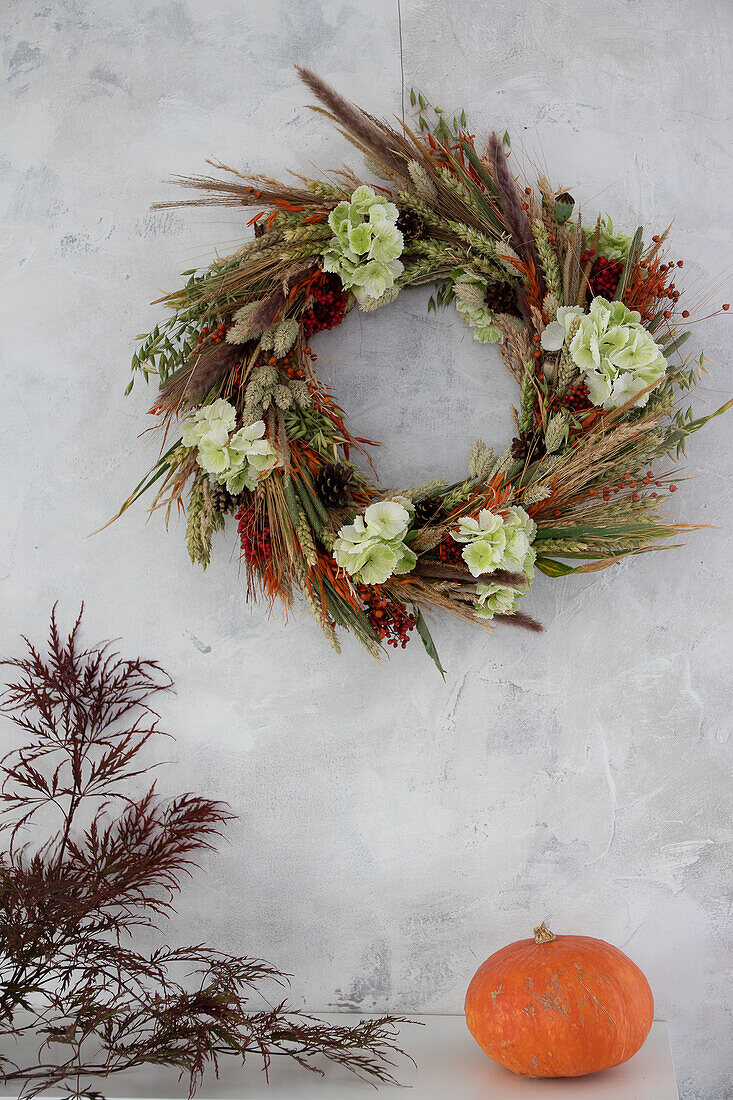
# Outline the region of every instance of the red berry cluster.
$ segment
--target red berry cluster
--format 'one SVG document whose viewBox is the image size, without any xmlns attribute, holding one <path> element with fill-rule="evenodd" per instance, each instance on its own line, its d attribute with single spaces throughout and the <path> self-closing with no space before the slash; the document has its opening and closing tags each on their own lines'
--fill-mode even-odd
<svg viewBox="0 0 733 1100">
<path fill-rule="evenodd" d="M 462 550 L 461 545 L 457 542 L 449 535 L 436 547 L 436 552 L 439 559 L 445 563 L 450 564 L 460 563 L 461 559 Z"/>
<path fill-rule="evenodd" d="M 348 297 L 338 276 L 325 274 L 321 280 L 313 286 L 312 292 L 313 302 L 310 309 L 304 313 L 302 321 L 304 333 L 307 337 L 322 330 L 334 328 L 343 321 L 347 309 Z"/>
<path fill-rule="evenodd" d="M 609 259 L 604 256 L 599 256 L 594 261 L 590 271 L 589 284 L 591 291 L 594 295 L 599 295 L 609 300 L 613 300 L 623 268 L 621 261 L 613 259 Z M 581 257 L 581 262 L 590 259 L 594 250 L 587 250 Z"/>
<path fill-rule="evenodd" d="M 243 554 L 248 565 L 258 566 L 269 560 L 272 555 L 272 547 L 269 524 L 265 517 L 264 526 L 258 525 L 255 510 L 252 503 L 248 500 L 240 506 L 236 514 L 239 535 Z"/>
<path fill-rule="evenodd" d="M 589 398 L 589 390 L 586 382 L 579 382 L 570 386 L 560 402 L 563 408 L 573 411 L 582 411 L 588 409 L 591 405 Z"/>
<path fill-rule="evenodd" d="M 379 587 L 370 588 L 360 585 L 359 594 L 366 607 L 367 616 L 379 639 L 396 648 L 400 646 L 405 648 L 409 640 L 409 635 L 416 625 L 416 617 L 408 613 L 406 605 L 396 600 L 389 600 L 383 596 Z"/>
<path fill-rule="evenodd" d="M 207 337 L 211 338 L 212 342 L 218 344 L 222 343 L 226 336 L 226 334 L 231 326 L 226 326 L 222 321 L 213 329 L 209 329 L 206 325 L 202 328 L 197 338 L 196 343 L 198 347 Z"/>
<path fill-rule="evenodd" d="M 269 365 L 274 367 L 285 375 L 289 379 L 297 379 L 301 380 L 305 378 L 305 374 L 301 366 L 296 362 L 292 353 L 279 360 L 274 354 L 268 356 L 266 352 L 260 356 L 259 365 Z M 310 355 L 310 348 L 306 347 L 303 352 Z"/>
</svg>

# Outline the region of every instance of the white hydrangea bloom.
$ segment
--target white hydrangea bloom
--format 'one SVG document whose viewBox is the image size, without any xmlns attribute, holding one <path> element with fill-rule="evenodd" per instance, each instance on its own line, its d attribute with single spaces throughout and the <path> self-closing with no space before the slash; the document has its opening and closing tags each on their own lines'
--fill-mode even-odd
<svg viewBox="0 0 733 1100">
<path fill-rule="evenodd" d="M 486 509 L 480 511 L 477 517 L 464 517 L 459 520 L 458 527 L 451 532 L 455 541 L 465 544 L 462 556 L 472 575 L 476 577 L 501 569 L 513 572 L 526 572 L 526 566 L 532 567 L 534 562 L 532 543 L 536 535 L 536 524 L 524 509 L 517 505 L 506 508 L 503 515 L 498 515 Z"/>
<path fill-rule="evenodd" d="M 229 492 L 236 495 L 246 488 L 253 490 L 255 485 L 280 464 L 279 456 L 265 436 L 265 422 L 261 420 L 239 430 L 231 437 L 227 449 L 229 463 L 226 473 L 225 483 Z"/>
<path fill-rule="evenodd" d="M 364 514 L 364 521 L 367 530 L 386 540 L 395 539 L 403 539 L 407 532 L 410 520 L 410 515 L 404 506 L 395 500 L 377 502 L 368 506 Z"/>
<path fill-rule="evenodd" d="M 506 534 L 502 518 L 486 509 L 482 509 L 476 517 L 462 517 L 457 528 L 451 532 L 455 541 L 466 544 L 462 553 L 462 557 L 473 576 L 479 576 L 499 568 L 504 556 L 506 545 Z"/>
<path fill-rule="evenodd" d="M 584 374 L 591 402 L 608 410 L 615 409 L 636 397 L 634 407 L 644 407 L 650 394 L 641 392 L 665 376 L 667 363 L 661 350 L 651 335 L 640 323 L 640 313 L 629 310 L 621 301 L 609 302 L 601 297 L 595 297 L 570 346 L 571 358 Z"/>
<path fill-rule="evenodd" d="M 372 188 L 365 185 L 355 189 L 350 200 L 339 203 L 330 214 L 328 220 L 333 236 L 323 256 L 323 270 L 338 274 L 345 288 L 351 289 L 357 301 L 367 300 L 371 305 L 393 286 L 395 279 L 405 270 L 399 259 L 404 247 L 403 235 L 395 226 L 399 212 L 396 206 L 374 192 Z"/>
<path fill-rule="evenodd" d="M 496 614 L 506 614 L 512 612 L 516 607 L 518 598 L 516 590 L 493 583 L 479 583 L 476 589 L 476 598 L 474 613 L 478 618 L 491 619 Z"/>
<path fill-rule="evenodd" d="M 235 426 L 236 420 L 236 411 L 232 405 L 224 399 L 220 398 L 210 404 L 200 408 L 188 419 L 182 424 L 182 440 L 185 446 L 189 447 L 198 445 L 204 439 L 221 444 L 225 443 Z"/>
<path fill-rule="evenodd" d="M 377 501 L 367 507 L 363 515 L 358 515 L 352 524 L 342 526 L 334 543 L 333 555 L 339 567 L 362 583 L 371 585 L 382 584 L 392 575 L 410 572 L 417 562 L 417 557 L 405 542 L 411 520 L 411 514 L 399 501 Z"/>
<path fill-rule="evenodd" d="M 199 410 L 182 425 L 182 439 L 186 446 L 198 446 L 197 459 L 199 466 L 227 488 L 235 496 L 246 488 L 252 490 L 258 481 L 267 476 L 279 463 L 279 457 L 265 435 L 265 423 L 261 420 L 235 432 L 236 411 L 230 403 L 223 399 L 219 399 Z"/>
<path fill-rule="evenodd" d="M 580 306 L 558 306 L 556 315 L 556 319 L 546 326 L 541 335 L 540 341 L 543 349 L 552 352 L 561 350 L 567 337 L 573 318 L 583 316 L 585 310 Z"/>
</svg>

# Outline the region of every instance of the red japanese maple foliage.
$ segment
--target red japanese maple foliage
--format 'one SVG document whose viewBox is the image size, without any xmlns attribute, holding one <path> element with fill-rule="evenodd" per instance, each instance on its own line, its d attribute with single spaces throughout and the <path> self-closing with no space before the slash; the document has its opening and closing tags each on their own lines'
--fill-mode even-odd
<svg viewBox="0 0 733 1100">
<path fill-rule="evenodd" d="M 208 1067 L 217 1072 L 221 1056 L 256 1054 L 267 1068 L 273 1055 L 285 1054 L 312 1070 L 319 1055 L 379 1082 L 392 1081 L 398 1018 L 386 1017 L 340 1028 L 289 1009 L 284 1001 L 271 1006 L 258 992 L 263 983 L 285 984 L 285 974 L 256 958 L 235 957 L 201 945 L 176 948 L 162 946 L 148 955 L 136 951 L 134 933 L 142 926 L 155 927 L 171 910 L 183 876 L 194 871 L 197 857 L 212 846 L 232 815 L 226 805 L 189 793 L 163 800 L 153 784 L 137 794 L 148 769 L 142 751 L 161 733 L 151 701 L 173 683 L 155 661 L 123 658 L 105 643 L 84 649 L 80 640 L 81 614 L 66 639 L 60 633 L 53 610 L 46 654 L 27 641 L 24 656 L 2 662 L 13 679 L 0 697 L 0 710 L 22 733 L 24 739 L 1 760 L 0 830 L 7 843 L 0 855 L 0 1078 L 28 1097 L 62 1085 L 72 1096 L 101 1097 L 99 1079 L 142 1064 L 171 1066 L 187 1077 L 192 1096 Z"/>
</svg>

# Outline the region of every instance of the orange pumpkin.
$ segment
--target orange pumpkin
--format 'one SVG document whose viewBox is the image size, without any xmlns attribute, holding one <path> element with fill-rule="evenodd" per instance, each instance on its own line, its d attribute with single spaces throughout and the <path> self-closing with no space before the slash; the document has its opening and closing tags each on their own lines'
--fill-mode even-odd
<svg viewBox="0 0 733 1100">
<path fill-rule="evenodd" d="M 465 1003 L 466 1020 L 471 1033 L 488 1057 L 517 1074 L 534 1078 L 582 1076 L 618 1065 L 632 1057 L 643 1044 L 651 1028 L 654 1006 L 651 989 L 642 971 L 617 948 L 601 940 L 583 936 L 555 935 L 542 923 L 535 928 L 533 939 L 520 940 L 497 951 L 481 965 L 469 985 Z"/>
</svg>

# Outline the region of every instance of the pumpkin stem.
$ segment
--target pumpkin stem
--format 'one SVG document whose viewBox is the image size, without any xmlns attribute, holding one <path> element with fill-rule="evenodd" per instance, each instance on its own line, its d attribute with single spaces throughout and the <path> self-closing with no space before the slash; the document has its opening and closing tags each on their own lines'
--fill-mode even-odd
<svg viewBox="0 0 733 1100">
<path fill-rule="evenodd" d="M 556 940 L 556 935 L 549 929 L 544 921 L 533 928 L 535 944 L 541 944 L 551 942 Z"/>
</svg>

